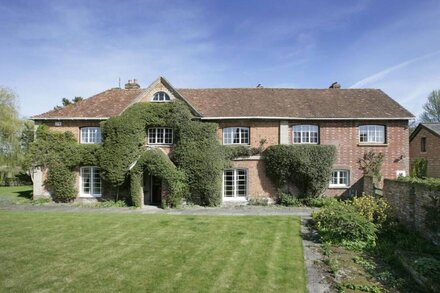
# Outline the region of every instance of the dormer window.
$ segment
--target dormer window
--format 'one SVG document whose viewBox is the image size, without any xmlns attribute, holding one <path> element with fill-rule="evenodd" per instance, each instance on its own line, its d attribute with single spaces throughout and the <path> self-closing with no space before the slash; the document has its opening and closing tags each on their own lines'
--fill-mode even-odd
<svg viewBox="0 0 440 293">
<path fill-rule="evenodd" d="M 162 91 L 159 91 L 154 94 L 152 101 L 155 102 L 167 102 L 171 101 L 170 96 L 166 93 Z"/>
</svg>

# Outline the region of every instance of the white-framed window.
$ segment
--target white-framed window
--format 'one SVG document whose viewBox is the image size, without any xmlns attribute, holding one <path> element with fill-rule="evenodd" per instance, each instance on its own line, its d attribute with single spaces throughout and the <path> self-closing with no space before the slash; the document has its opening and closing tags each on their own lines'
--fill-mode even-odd
<svg viewBox="0 0 440 293">
<path fill-rule="evenodd" d="M 250 140 L 250 136 L 249 134 L 250 132 L 249 128 L 245 127 L 230 127 L 228 128 L 224 128 L 223 131 L 223 144 L 227 145 L 232 144 L 249 144 Z"/>
<path fill-rule="evenodd" d="M 332 172 L 332 177 L 329 184 L 329 187 L 340 187 L 344 188 L 349 186 L 350 184 L 350 174 L 349 170 L 335 170 L 333 171 Z"/>
<path fill-rule="evenodd" d="M 166 102 L 171 101 L 170 96 L 165 92 L 161 91 L 154 93 L 152 100 L 154 102 Z"/>
<path fill-rule="evenodd" d="M 247 197 L 248 188 L 247 169 L 225 169 L 223 176 L 223 197 L 226 199 L 238 199 Z"/>
<path fill-rule="evenodd" d="M 80 130 L 80 143 L 83 144 L 97 144 L 101 143 L 101 132 L 100 127 L 82 127 Z"/>
<path fill-rule="evenodd" d="M 88 167 L 80 167 L 80 196 L 85 197 L 100 197 L 102 193 L 102 184 L 100 174 L 100 168 L 96 167 L 86 166 Z"/>
<path fill-rule="evenodd" d="M 296 144 L 317 144 L 319 141 L 319 127 L 316 125 L 294 125 L 292 130 L 293 132 L 293 143 Z"/>
<path fill-rule="evenodd" d="M 381 125 L 363 125 L 359 126 L 359 142 L 362 143 L 384 144 L 385 142 L 385 126 Z"/>
<path fill-rule="evenodd" d="M 148 144 L 166 144 L 170 145 L 173 144 L 173 128 L 157 127 L 155 128 L 149 128 L 148 131 Z"/>
</svg>

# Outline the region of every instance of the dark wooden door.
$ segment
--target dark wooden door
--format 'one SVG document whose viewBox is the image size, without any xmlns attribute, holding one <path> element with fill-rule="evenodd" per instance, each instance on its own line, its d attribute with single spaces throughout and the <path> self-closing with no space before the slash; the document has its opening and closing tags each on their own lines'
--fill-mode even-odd
<svg viewBox="0 0 440 293">
<path fill-rule="evenodd" d="M 152 204 L 159 204 L 161 203 L 162 191 L 162 181 L 160 178 L 153 176 L 151 182 L 151 190 L 152 194 L 151 201 Z"/>
</svg>

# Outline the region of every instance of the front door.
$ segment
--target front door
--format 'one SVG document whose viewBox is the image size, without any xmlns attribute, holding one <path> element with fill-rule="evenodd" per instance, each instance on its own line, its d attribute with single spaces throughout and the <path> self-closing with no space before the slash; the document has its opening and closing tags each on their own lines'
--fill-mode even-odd
<svg viewBox="0 0 440 293">
<path fill-rule="evenodd" d="M 161 203 L 162 191 L 162 181 L 160 178 L 153 176 L 152 175 L 151 188 L 151 195 L 152 195 L 151 199 L 151 203 L 154 204 L 159 204 Z"/>
<path fill-rule="evenodd" d="M 155 176 L 147 175 L 149 174 L 144 173 L 144 184 L 143 188 L 144 194 L 144 205 L 157 205 L 161 204 L 162 190 L 162 180 L 159 178 Z"/>
</svg>

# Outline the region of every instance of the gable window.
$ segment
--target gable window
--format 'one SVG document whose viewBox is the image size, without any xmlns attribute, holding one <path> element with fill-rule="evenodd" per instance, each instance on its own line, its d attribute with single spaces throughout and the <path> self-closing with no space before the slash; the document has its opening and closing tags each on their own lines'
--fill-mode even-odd
<svg viewBox="0 0 440 293">
<path fill-rule="evenodd" d="M 224 198 L 235 199 L 239 198 L 243 198 L 247 196 L 247 169 L 229 169 L 224 171 L 223 182 L 223 194 Z"/>
<path fill-rule="evenodd" d="M 347 170 L 334 170 L 332 173 L 332 177 L 329 184 L 329 187 L 348 187 L 349 185 L 349 171 Z"/>
<path fill-rule="evenodd" d="M 80 143 L 83 144 L 97 144 L 101 143 L 101 131 L 99 127 L 84 127 L 80 129 Z"/>
<path fill-rule="evenodd" d="M 80 196 L 85 197 L 100 197 L 102 192 L 100 170 L 98 167 L 80 167 Z"/>
<path fill-rule="evenodd" d="M 171 128 L 157 127 L 155 128 L 149 128 L 148 131 L 148 144 L 166 144 L 170 145 L 173 144 L 173 129 Z"/>
<path fill-rule="evenodd" d="M 152 101 L 157 102 L 164 102 L 171 101 L 170 96 L 166 93 L 162 91 L 158 92 L 156 92 L 153 97 Z"/>
<path fill-rule="evenodd" d="M 304 144 L 317 144 L 319 140 L 319 130 L 318 126 L 314 125 L 296 125 L 294 126 L 293 127 L 293 143 Z"/>
<path fill-rule="evenodd" d="M 359 126 L 359 142 L 362 143 L 383 144 L 385 143 L 385 126 L 381 125 L 361 125 L 363 126 Z"/>
<path fill-rule="evenodd" d="M 243 127 L 232 127 L 228 128 L 224 128 L 223 131 L 223 144 L 227 145 L 232 144 L 249 144 L 249 139 L 250 141 L 249 134 L 249 128 Z"/>
<path fill-rule="evenodd" d="M 426 137 L 422 137 L 421 140 L 421 152 L 426 152 Z"/>
</svg>

